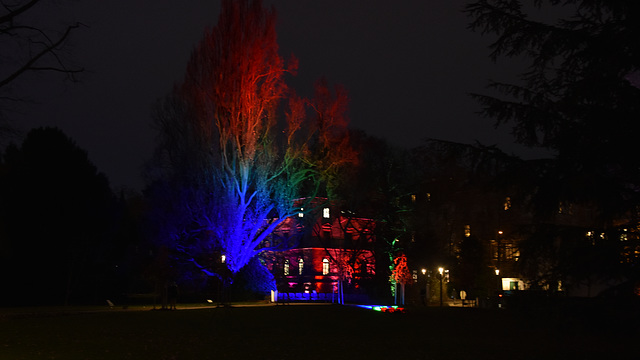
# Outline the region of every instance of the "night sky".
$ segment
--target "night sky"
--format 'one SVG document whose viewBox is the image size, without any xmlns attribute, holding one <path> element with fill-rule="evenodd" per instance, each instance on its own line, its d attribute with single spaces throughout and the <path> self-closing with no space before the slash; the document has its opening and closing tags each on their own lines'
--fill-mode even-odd
<svg viewBox="0 0 640 360">
<path fill-rule="evenodd" d="M 466 29 L 469 19 L 461 11 L 467 0 L 426 1 L 422 0 L 400 1 L 377 0 L 359 1 L 264 1 L 275 5 L 278 13 L 278 32 L 281 55 L 286 59 L 293 53 L 299 60 L 298 77 L 289 80 L 299 93 L 309 96 L 317 79 L 323 76 L 332 84 L 343 84 L 350 96 L 349 115 L 351 126 L 404 147 L 418 146 L 426 137 L 466 143 L 496 144 L 507 152 L 529 157 L 536 153 L 513 144 L 508 128 L 494 129 L 492 120 L 482 118 L 475 114 L 480 106 L 466 93 L 483 92 L 489 79 L 512 79 L 515 67 L 505 62 L 494 64 L 488 58 L 490 40 Z M 79 21 L 89 26 L 73 34 L 68 60 L 87 69 L 80 77 L 81 83 L 64 82 L 54 75 L 26 79 L 34 84 L 22 87 L 21 93 L 35 102 L 10 116 L 23 131 L 40 126 L 57 126 L 87 151 L 91 160 L 108 176 L 113 187 L 142 188 L 141 166 L 151 156 L 155 135 L 151 125 L 150 114 L 155 100 L 169 93 L 173 84 L 181 78 L 191 51 L 206 29 L 216 24 L 220 2 L 208 0 L 140 0 L 132 2 L 102 1 L 75 2 L 63 12 L 65 17 Z"/>
</svg>

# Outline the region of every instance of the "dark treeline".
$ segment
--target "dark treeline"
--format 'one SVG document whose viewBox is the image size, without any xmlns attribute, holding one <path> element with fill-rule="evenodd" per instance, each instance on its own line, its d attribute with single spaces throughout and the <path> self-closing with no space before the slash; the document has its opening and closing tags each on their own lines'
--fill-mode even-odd
<svg viewBox="0 0 640 360">
<path fill-rule="evenodd" d="M 596 231 L 594 220 L 575 204 L 571 214 L 556 214 L 553 220 L 536 216 L 531 195 L 532 172 L 540 161 L 525 161 L 492 148 L 429 140 L 416 149 L 403 150 L 358 131 L 351 134 L 352 145 L 361 155 L 360 164 L 347 170 L 335 196 L 345 199 L 344 210 L 379 222 L 376 232 L 376 280 L 370 290 L 378 299 L 388 299 L 391 257 L 400 253 L 407 254 L 410 269 L 445 267 L 451 270 L 451 289 L 465 289 L 470 296 L 491 296 L 495 288 L 494 268 L 497 260 L 491 251 L 499 231 L 504 231 L 504 243 L 517 244 L 520 252 L 517 263 L 504 257 L 501 271 L 525 276 L 540 288 L 561 281 L 566 290 L 604 279 L 620 281 L 635 278 L 635 257 L 624 250 L 638 242 L 633 229 L 628 228 L 625 243 L 618 240 L 625 223 L 609 231 L 607 239 L 587 240 L 587 231 Z M 183 297 L 198 301 L 217 296 L 216 280 L 183 262 L 157 234 L 153 192 L 113 194 L 106 179 L 87 158 L 87 154 L 58 129 L 45 128 L 31 131 L 20 146 L 11 145 L 3 151 L 0 172 L 2 282 L 6 290 L 2 305 L 104 303 L 107 299 L 124 304 L 137 294 L 161 294 L 169 278 L 179 280 Z M 556 230 L 541 239 L 539 228 Z M 238 286 L 255 287 L 247 276 Z M 250 273 L 257 270 L 249 266 L 246 270 Z"/>
<path fill-rule="evenodd" d="M 590 242 L 584 235 L 589 231 L 596 231 L 593 220 L 575 205 L 571 214 L 557 214 L 554 221 L 539 221 L 531 202 L 531 175 L 522 169 L 533 170 L 539 161 L 525 161 L 492 148 L 429 140 L 416 149 L 403 150 L 360 132 L 352 132 L 351 142 L 361 155 L 360 165 L 345 172 L 337 196 L 345 199 L 344 209 L 379 222 L 376 232 L 377 279 L 369 290 L 379 299 L 388 299 L 391 255 L 406 253 L 410 269 L 431 268 L 442 265 L 451 270 L 451 289 L 465 289 L 470 296 L 491 296 L 495 288 L 493 269 L 496 264 L 491 248 L 499 230 L 504 232 L 504 243 L 519 244 L 519 262 L 503 260 L 502 271 L 527 277 L 540 288 L 561 281 L 566 290 L 604 279 L 627 279 L 636 277 L 634 256 L 623 251 L 638 241 L 632 229 L 628 229 L 625 243 L 618 240 L 623 224 L 608 233 L 608 238 Z M 205 276 L 197 269 L 185 265 L 157 235 L 150 192 L 113 194 L 106 179 L 87 158 L 87 154 L 58 129 L 45 128 L 31 131 L 20 146 L 10 145 L 3 153 L 0 173 L 2 281 L 6 290 L 2 305 L 105 303 L 106 299 L 126 304 L 134 294 L 161 294 L 167 279 L 178 279 L 184 297 L 199 301 L 216 296 L 216 280 Z M 538 229 L 554 226 L 555 232 L 541 239 Z M 248 274 L 237 286 L 255 287 Z M 246 269 L 249 273 L 257 271 L 250 266 Z"/>
<path fill-rule="evenodd" d="M 53 128 L 39 128 L 29 132 L 20 146 L 10 144 L 3 153 L 0 168 L 0 234 L 3 294 L 2 304 L 18 305 L 39 304 L 64 304 L 93 301 L 119 289 L 117 264 L 122 264 L 123 256 L 137 225 L 131 222 L 129 205 L 121 198 L 114 196 L 105 175 L 99 172 L 89 160 L 86 153 L 61 131 Z"/>
</svg>

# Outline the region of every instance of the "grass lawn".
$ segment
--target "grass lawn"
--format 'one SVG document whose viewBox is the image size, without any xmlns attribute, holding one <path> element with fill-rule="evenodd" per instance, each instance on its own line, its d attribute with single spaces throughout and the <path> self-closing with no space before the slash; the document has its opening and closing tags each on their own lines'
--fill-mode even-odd
<svg viewBox="0 0 640 360">
<path fill-rule="evenodd" d="M 600 317 L 596 320 L 583 317 L 539 316 L 516 314 L 507 311 L 466 308 L 409 308 L 405 314 L 389 314 L 348 306 L 326 305 L 213 308 L 170 311 L 143 310 L 83 312 L 42 312 L 25 315 L 0 311 L 0 359 L 273 359 L 558 359 L 619 359 L 638 358 L 629 352 L 635 348 L 638 334 L 624 331 L 622 324 Z"/>
</svg>

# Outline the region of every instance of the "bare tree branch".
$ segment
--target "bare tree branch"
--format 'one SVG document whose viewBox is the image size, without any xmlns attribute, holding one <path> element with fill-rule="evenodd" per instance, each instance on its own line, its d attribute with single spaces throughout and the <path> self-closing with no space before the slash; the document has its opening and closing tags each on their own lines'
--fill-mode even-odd
<svg viewBox="0 0 640 360">
<path fill-rule="evenodd" d="M 28 10 L 41 0 L 31 0 L 31 1 L 18 8 L 13 10 L 3 2 L 2 3 L 5 9 L 9 11 L 6 15 L 0 16 L 0 24 L 11 23 L 13 20 L 15 18 Z"/>
<path fill-rule="evenodd" d="M 75 23 L 75 24 L 68 26 L 63 35 L 56 41 L 47 46 L 28 60 L 25 64 L 4 79 L 0 81 L 0 88 L 8 84 L 13 81 L 21 75 L 28 71 L 52 70 L 62 72 L 69 74 L 77 73 L 83 71 L 83 69 L 66 69 L 55 53 L 55 51 L 68 37 L 71 31 L 80 27 L 81 23 Z M 61 68 L 49 67 L 35 67 L 34 64 L 44 56 L 48 54 L 51 54 L 55 56 L 58 62 L 61 66 Z"/>
</svg>

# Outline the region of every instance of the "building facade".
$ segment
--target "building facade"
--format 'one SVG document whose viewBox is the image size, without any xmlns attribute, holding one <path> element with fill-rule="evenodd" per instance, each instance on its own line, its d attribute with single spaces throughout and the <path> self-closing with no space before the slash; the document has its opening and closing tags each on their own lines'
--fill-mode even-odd
<svg viewBox="0 0 640 360">
<path fill-rule="evenodd" d="M 296 216 L 289 218 L 275 230 L 266 245 L 267 246 L 285 242 L 289 244 L 285 250 L 277 251 L 263 251 L 262 260 L 275 277 L 278 293 L 290 300 L 313 300 L 336 301 L 344 294 L 348 297 L 367 294 L 366 288 L 375 274 L 375 259 L 373 246 L 375 242 L 375 224 L 373 220 L 355 217 L 340 211 L 338 206 L 322 205 L 319 198 L 312 206 L 314 210 L 306 213 L 301 206 L 301 212 Z"/>
</svg>

